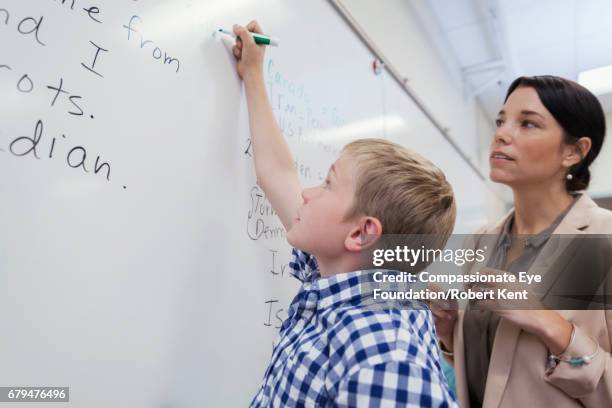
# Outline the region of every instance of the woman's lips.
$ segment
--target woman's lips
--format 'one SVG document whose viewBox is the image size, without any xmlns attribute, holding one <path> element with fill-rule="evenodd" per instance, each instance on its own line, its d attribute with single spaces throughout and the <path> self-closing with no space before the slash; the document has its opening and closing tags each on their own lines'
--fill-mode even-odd
<svg viewBox="0 0 612 408">
<path fill-rule="evenodd" d="M 495 151 L 497 152 L 493 152 L 490 156 L 490 160 L 501 161 L 514 161 L 514 159 L 504 153 Z"/>
</svg>

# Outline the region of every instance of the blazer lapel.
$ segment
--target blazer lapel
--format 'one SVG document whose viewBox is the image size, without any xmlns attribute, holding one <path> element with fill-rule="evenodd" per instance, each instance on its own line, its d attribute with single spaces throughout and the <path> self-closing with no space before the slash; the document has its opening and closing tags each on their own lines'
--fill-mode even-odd
<svg viewBox="0 0 612 408">
<path fill-rule="evenodd" d="M 515 325 L 502 318 L 497 326 L 488 372 L 483 403 L 483 407 L 499 407 L 503 393 L 505 389 L 514 357 L 514 353 L 519 335 L 521 330 Z"/>
<path fill-rule="evenodd" d="M 554 285 L 555 281 L 562 272 L 563 259 L 572 254 L 568 253 L 573 250 L 575 252 L 576 246 L 570 247 L 574 242 L 570 237 L 585 234 L 584 230 L 589 226 L 590 220 L 590 209 L 597 206 L 589 197 L 583 194 L 553 232 L 551 238 L 541 250 L 529 271 L 530 274 L 542 276 L 542 282 L 534 287 L 534 292 L 539 295 L 541 300 L 544 300 Z M 567 239 L 561 239 L 554 237 L 558 235 L 568 235 Z"/>
</svg>

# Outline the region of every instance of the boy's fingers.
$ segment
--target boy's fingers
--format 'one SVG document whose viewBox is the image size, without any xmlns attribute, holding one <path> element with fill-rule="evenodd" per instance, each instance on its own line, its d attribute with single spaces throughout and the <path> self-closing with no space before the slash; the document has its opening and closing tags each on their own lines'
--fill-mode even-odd
<svg viewBox="0 0 612 408">
<path fill-rule="evenodd" d="M 263 32 L 260 26 L 256 20 L 253 20 L 249 22 L 246 27 L 248 31 L 252 32 L 261 33 L 259 34 L 263 33 Z"/>
<path fill-rule="evenodd" d="M 241 55 L 241 51 L 238 48 L 238 47 L 234 45 L 232 48 L 233 55 L 238 59 L 240 59 Z"/>
<path fill-rule="evenodd" d="M 247 43 L 251 43 L 254 44 L 254 40 L 253 39 L 249 34 L 248 30 L 246 28 L 236 24 L 232 27 L 234 32 L 239 38 L 243 44 Z"/>
</svg>

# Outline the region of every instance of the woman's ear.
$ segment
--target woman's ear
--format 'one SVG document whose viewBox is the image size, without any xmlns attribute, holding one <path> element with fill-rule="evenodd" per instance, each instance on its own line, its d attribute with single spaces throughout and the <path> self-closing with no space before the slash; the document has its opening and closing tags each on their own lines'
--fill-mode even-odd
<svg viewBox="0 0 612 408">
<path fill-rule="evenodd" d="M 370 247 L 376 243 L 381 236 L 383 231 L 381 222 L 376 217 L 364 216 L 359 219 L 357 224 L 350 230 L 345 240 L 345 248 L 351 252 L 359 252 Z"/>
<path fill-rule="evenodd" d="M 575 144 L 568 145 L 564 155 L 563 165 L 568 168 L 578 163 L 584 159 L 590 150 L 592 146 L 592 142 L 590 138 L 586 137 L 582 137 L 576 141 Z"/>
</svg>

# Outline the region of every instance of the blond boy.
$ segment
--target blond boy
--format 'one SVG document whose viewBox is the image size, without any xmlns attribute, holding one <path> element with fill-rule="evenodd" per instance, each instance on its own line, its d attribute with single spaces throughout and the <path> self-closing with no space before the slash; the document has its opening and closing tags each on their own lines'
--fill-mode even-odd
<svg viewBox="0 0 612 408">
<path fill-rule="evenodd" d="M 283 323 L 261 386 L 250 406 L 425 406 L 446 407 L 457 406 L 443 378 L 431 313 L 425 309 L 416 310 L 393 308 L 373 310 L 366 307 L 360 287 L 366 273 L 363 269 L 363 255 L 382 234 L 450 234 L 455 220 L 455 207 L 452 190 L 441 171 L 427 160 L 395 144 L 379 139 L 358 140 L 347 145 L 331 168 L 323 184 L 302 190 L 289 148 L 277 125 L 266 94 L 262 68 L 264 47 L 255 44 L 246 31 L 263 32 L 253 20 L 245 27 L 233 26 L 238 39 L 233 49 L 239 75 L 245 83 L 257 180 L 275 209 L 287 231 L 288 242 L 294 247 L 291 273 L 303 283 L 289 310 L 288 317 Z"/>
</svg>

